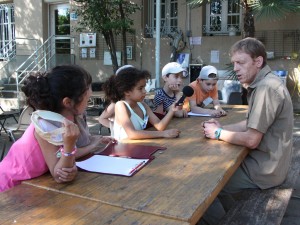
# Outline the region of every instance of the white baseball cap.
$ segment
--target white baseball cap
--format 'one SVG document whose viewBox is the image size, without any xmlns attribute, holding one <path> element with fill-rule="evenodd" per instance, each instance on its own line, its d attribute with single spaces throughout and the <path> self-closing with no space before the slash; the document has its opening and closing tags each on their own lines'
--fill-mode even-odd
<svg viewBox="0 0 300 225">
<path fill-rule="evenodd" d="M 134 66 L 130 65 L 124 65 L 118 69 L 115 74 L 117 75 L 123 70 L 129 68 L 134 68 Z"/>
<path fill-rule="evenodd" d="M 179 63 L 175 62 L 171 62 L 169 63 L 168 63 L 163 67 L 162 72 L 162 76 L 166 76 L 168 74 L 177 74 L 177 73 L 185 71 L 185 70 Z"/>
<path fill-rule="evenodd" d="M 216 79 L 220 78 L 218 76 L 218 72 L 216 68 L 214 66 L 208 65 L 209 66 L 204 66 L 201 70 L 198 78 L 203 79 Z"/>
</svg>

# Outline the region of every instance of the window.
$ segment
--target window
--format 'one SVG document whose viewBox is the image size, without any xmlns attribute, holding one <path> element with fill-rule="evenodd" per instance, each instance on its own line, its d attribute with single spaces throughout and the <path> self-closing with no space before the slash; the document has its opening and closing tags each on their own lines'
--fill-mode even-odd
<svg viewBox="0 0 300 225">
<path fill-rule="evenodd" d="M 203 27 L 203 32 L 208 35 L 225 35 L 235 33 L 241 31 L 241 16 L 242 8 L 240 5 L 240 1 L 232 0 L 212 0 L 211 3 L 206 5 L 206 23 Z"/>
<path fill-rule="evenodd" d="M 178 5 L 177 0 L 161 0 L 161 24 L 160 22 L 161 30 L 161 35 L 162 37 L 167 36 L 172 33 L 178 31 L 177 27 L 178 25 Z M 148 0 L 147 3 L 148 16 L 146 25 L 145 32 L 146 37 L 154 37 L 155 35 L 156 23 L 156 0 Z"/>
<path fill-rule="evenodd" d="M 15 38 L 15 31 L 14 10 L 14 5 L 12 4 L 0 4 L 0 60 L 7 59 L 10 54 L 14 51 L 14 43 L 12 42 Z"/>
</svg>

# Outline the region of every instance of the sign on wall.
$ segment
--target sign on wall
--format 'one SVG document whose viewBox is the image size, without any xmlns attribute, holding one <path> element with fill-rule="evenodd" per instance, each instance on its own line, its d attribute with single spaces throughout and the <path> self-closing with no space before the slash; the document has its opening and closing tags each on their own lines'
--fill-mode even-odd
<svg viewBox="0 0 300 225">
<path fill-rule="evenodd" d="M 104 65 L 112 65 L 112 63 L 111 56 L 109 51 L 104 51 Z M 116 53 L 118 65 L 121 65 L 121 53 L 122 52 L 118 51 Z"/>
</svg>

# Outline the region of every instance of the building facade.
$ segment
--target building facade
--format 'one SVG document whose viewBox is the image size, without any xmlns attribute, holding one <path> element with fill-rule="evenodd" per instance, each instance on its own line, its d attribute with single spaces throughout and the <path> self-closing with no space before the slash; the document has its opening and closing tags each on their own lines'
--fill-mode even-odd
<svg viewBox="0 0 300 225">
<path fill-rule="evenodd" d="M 174 59 L 182 63 L 189 70 L 191 65 L 199 65 L 210 64 L 221 70 L 227 70 L 230 62 L 228 51 L 231 45 L 242 38 L 243 30 L 243 19 L 244 13 L 243 8 L 229 0 L 219 1 L 214 1 L 202 7 L 191 9 L 184 0 L 161 0 L 160 58 L 159 71 L 168 61 L 173 60 L 172 55 L 176 49 L 180 55 Z M 78 18 L 75 12 L 76 4 L 71 0 L 0 0 L 0 38 L 1 47 L 11 39 L 16 38 L 33 39 L 40 45 L 53 35 L 58 35 L 55 39 L 56 53 L 72 54 L 71 62 L 83 66 L 92 74 L 94 82 L 101 82 L 113 73 L 107 46 L 101 34 L 97 33 L 93 36 L 94 31 L 88 30 L 81 33 L 76 31 Z M 287 84 L 291 93 L 295 96 L 294 103 L 298 106 L 298 96 L 300 36 L 300 15 L 292 15 L 278 21 L 255 21 L 255 36 L 265 44 L 268 52 L 268 63 L 274 71 L 279 70 L 288 71 Z M 134 2 L 142 6 L 142 9 L 133 15 L 135 34 L 127 34 L 127 49 L 128 63 L 140 68 L 149 70 L 155 79 L 155 67 L 156 31 L 155 27 L 156 21 L 156 0 L 134 0 Z M 121 38 L 116 38 L 116 45 L 121 60 L 122 57 L 122 43 Z M 90 45 L 82 44 L 84 37 L 93 43 Z M 192 74 L 187 74 L 185 84 L 189 84 Z M 16 54 L 25 55 L 25 50 L 19 50 Z M 57 63 L 64 61 L 57 59 Z"/>
</svg>

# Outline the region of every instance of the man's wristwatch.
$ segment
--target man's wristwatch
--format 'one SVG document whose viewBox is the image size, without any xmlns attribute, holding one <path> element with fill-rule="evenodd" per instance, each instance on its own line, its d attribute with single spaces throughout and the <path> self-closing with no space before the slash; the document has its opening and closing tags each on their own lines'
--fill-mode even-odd
<svg viewBox="0 0 300 225">
<path fill-rule="evenodd" d="M 223 129 L 222 128 L 218 128 L 215 132 L 215 137 L 218 141 L 219 140 L 221 133 L 221 132 Z"/>
</svg>

